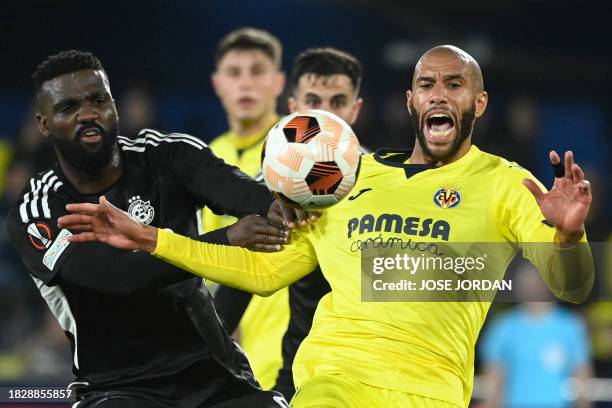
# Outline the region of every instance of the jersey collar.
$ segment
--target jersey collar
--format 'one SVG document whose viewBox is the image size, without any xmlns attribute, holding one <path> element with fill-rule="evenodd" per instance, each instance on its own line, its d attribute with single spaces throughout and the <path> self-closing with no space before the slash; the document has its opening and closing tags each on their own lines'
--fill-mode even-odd
<svg viewBox="0 0 612 408">
<path fill-rule="evenodd" d="M 255 134 L 244 137 L 239 137 L 236 133 L 232 131 L 228 132 L 228 139 L 233 146 L 238 150 L 244 151 L 256 145 L 266 137 L 269 130 L 278 122 L 279 118 L 277 115 L 273 119 L 263 131 Z"/>
<path fill-rule="evenodd" d="M 442 166 L 438 166 L 431 164 L 413 164 L 409 163 L 409 159 L 412 153 L 413 149 L 405 149 L 383 148 L 377 150 L 374 154 L 374 159 L 381 164 L 392 167 L 404 168 L 407 179 L 418 173 L 428 170 L 432 170 L 441 168 L 448 169 L 464 165 L 466 163 L 471 162 L 479 150 L 475 145 L 471 145 L 470 148 L 466 154 L 458 160 L 450 164 Z"/>
</svg>

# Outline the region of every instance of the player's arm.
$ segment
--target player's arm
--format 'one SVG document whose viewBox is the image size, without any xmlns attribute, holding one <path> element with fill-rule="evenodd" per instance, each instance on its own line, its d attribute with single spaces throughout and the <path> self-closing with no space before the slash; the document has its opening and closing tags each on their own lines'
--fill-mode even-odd
<svg viewBox="0 0 612 408">
<path fill-rule="evenodd" d="M 50 286 L 64 282 L 76 286 L 114 295 L 128 295 L 136 292 L 170 284 L 192 277 L 191 275 L 180 269 L 163 262 L 145 253 L 135 253 L 110 247 L 94 242 L 75 244 L 69 242 L 65 239 L 72 234 L 67 230 L 58 228 L 56 219 L 33 219 L 22 223 L 17 211 L 11 211 L 7 225 L 10 238 L 25 265 L 33 276 Z M 36 237 L 42 233 L 49 239 L 46 248 Z"/>
<path fill-rule="evenodd" d="M 161 230 L 148 227 L 142 230 L 136 239 L 140 242 L 138 246 L 151 253 L 157 257 L 194 274 L 214 281 L 224 285 L 262 296 L 268 296 L 280 289 L 296 281 L 312 271 L 316 265 L 316 260 L 303 252 L 298 246 L 303 243 L 294 242 L 286 246 L 282 252 L 274 253 L 262 253 L 252 252 L 242 248 L 202 243 L 166 230 Z"/>
<path fill-rule="evenodd" d="M 592 395 L 592 390 L 589 389 L 589 383 L 593 376 L 593 370 L 590 357 L 591 353 L 589 334 L 584 321 L 580 318 L 576 317 L 575 323 L 570 326 L 569 334 L 571 334 L 568 339 L 571 343 L 570 346 L 569 365 L 571 374 L 575 379 L 575 397 L 574 406 L 577 408 L 590 408 L 592 404 L 588 397 Z"/>
<path fill-rule="evenodd" d="M 33 218 L 20 214 L 19 207 L 14 207 L 9 214 L 7 225 L 9 236 L 18 253 L 32 275 L 49 286 L 64 283 L 97 291 L 117 295 L 126 295 L 165 286 L 194 276 L 178 268 L 161 261 L 145 253 L 121 250 L 95 242 L 89 242 L 81 244 L 72 244 L 66 238 L 71 235 L 70 231 L 58 228 L 56 216 L 65 213 L 63 203 L 50 196 L 49 201 L 50 213 L 48 218 Z M 223 234 L 213 233 L 200 237 L 204 242 L 223 243 L 224 229 Z"/>
<path fill-rule="evenodd" d="M 174 175 L 177 182 L 182 184 L 187 192 L 192 196 L 198 207 L 206 206 L 211 209 L 214 213 L 231 215 L 240 218 L 253 214 L 267 216 L 275 225 L 293 228 L 298 221 L 301 225 L 306 225 L 309 217 L 312 222 L 319 218 L 317 213 L 310 213 L 283 205 L 277 202 L 266 186 L 245 174 L 236 167 L 229 165 L 219 158 L 206 145 L 195 143 L 166 143 L 162 149 L 156 150 L 156 158 Z M 260 248 L 253 246 L 238 245 L 252 249 L 261 250 L 269 244 L 266 240 L 266 234 L 259 232 L 256 239 L 250 240 L 260 244 Z M 194 138 L 187 134 L 182 137 Z"/>
<path fill-rule="evenodd" d="M 574 163 L 572 152 L 565 152 L 565 163 L 561 164 L 559 156 L 555 152 L 551 152 L 550 159 L 555 169 L 555 181 L 551 190 L 546 192 L 540 184 L 530 178 L 524 179 L 523 183 L 532 194 L 522 192 L 514 197 L 508 197 L 509 206 L 508 227 L 515 240 L 521 245 L 525 255 L 538 269 L 545 282 L 557 297 L 568 302 L 579 303 L 585 300 L 592 288 L 594 281 L 594 266 L 591 251 L 586 238 L 584 225 L 592 199 L 590 185 L 580 167 Z"/>
<path fill-rule="evenodd" d="M 313 270 L 316 265 L 316 257 L 312 248 L 305 238 L 298 236 L 282 252 L 270 253 L 257 253 L 241 248 L 199 242 L 166 230 L 157 229 L 134 221 L 127 214 L 113 206 L 102 197 L 99 206 L 91 204 L 77 204 L 69 206 L 70 210 L 79 213 L 63 217 L 59 221 L 62 226 L 85 231 L 68 239 L 73 242 L 99 241 L 118 248 L 148 252 L 165 261 L 194 274 L 234 288 L 264 296 L 269 295 L 297 280 Z"/>
<path fill-rule="evenodd" d="M 264 184 L 257 182 L 234 166 L 228 165 L 201 142 L 191 143 L 167 143 L 161 148 L 156 149 L 157 160 L 173 174 L 176 182 L 181 184 L 192 197 L 199 207 L 206 206 L 217 214 L 228 214 L 239 218 L 251 214 L 267 215 L 271 204 L 274 199 L 272 195 Z M 193 136 L 182 135 L 194 139 Z"/>
<path fill-rule="evenodd" d="M 484 389 L 484 400 L 486 408 L 502 408 L 504 405 L 504 396 L 505 380 L 504 369 L 500 365 L 494 364 L 486 364 L 483 371 Z"/>
<path fill-rule="evenodd" d="M 593 371 L 591 365 L 586 363 L 574 369 L 573 376 L 577 380 L 578 390 L 576 397 L 574 405 L 577 408 L 588 408 L 592 407 L 592 404 L 587 397 L 589 396 L 588 384 L 591 379 L 593 375 Z"/>
<path fill-rule="evenodd" d="M 490 408 L 502 408 L 504 404 L 506 384 L 507 351 L 508 347 L 512 347 L 511 341 L 513 328 L 507 324 L 508 320 L 504 317 L 496 317 L 491 324 L 486 326 L 478 349 L 483 368 L 484 402 L 485 407 Z"/>
</svg>

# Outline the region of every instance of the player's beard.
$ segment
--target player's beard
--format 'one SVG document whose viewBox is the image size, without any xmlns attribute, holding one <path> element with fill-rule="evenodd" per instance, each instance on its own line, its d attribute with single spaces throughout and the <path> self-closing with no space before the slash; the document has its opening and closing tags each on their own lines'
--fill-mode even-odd
<svg viewBox="0 0 612 408">
<path fill-rule="evenodd" d="M 81 129 L 96 127 L 99 131 L 102 137 L 101 144 L 94 150 L 88 149 L 80 140 L 81 136 L 78 131 L 74 138 L 71 139 L 61 138 L 51 134 L 50 138 L 58 154 L 72 167 L 89 175 L 97 175 L 115 159 L 118 159 L 118 150 L 116 141 L 118 132 L 116 125 L 108 129 L 104 129 L 96 124 L 90 123 L 80 126 Z"/>
<path fill-rule="evenodd" d="M 436 154 L 429 149 L 424 133 L 424 124 L 420 124 L 421 113 L 415 110 L 414 105 L 412 108 L 411 122 L 416 134 L 416 138 L 425 156 L 433 159 L 437 162 L 446 161 L 454 156 L 460 148 L 465 140 L 471 136 L 474 126 L 476 105 L 474 103 L 471 107 L 462 112 L 457 129 L 457 135 L 450 148 L 449 151 L 442 155 Z"/>
</svg>

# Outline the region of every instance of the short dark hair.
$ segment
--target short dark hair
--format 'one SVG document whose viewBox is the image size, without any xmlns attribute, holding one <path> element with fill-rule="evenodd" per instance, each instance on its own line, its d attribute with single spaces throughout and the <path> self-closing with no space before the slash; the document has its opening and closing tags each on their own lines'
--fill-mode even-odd
<svg viewBox="0 0 612 408">
<path fill-rule="evenodd" d="M 329 76 L 338 74 L 342 74 L 349 77 L 356 95 L 358 94 L 362 77 L 362 66 L 358 59 L 349 53 L 333 48 L 328 47 L 308 49 L 299 54 L 294 61 L 292 75 L 292 85 L 295 90 L 301 77 L 307 74 L 312 74 L 316 76 Z"/>
<path fill-rule="evenodd" d="M 249 27 L 245 27 L 233 31 L 228 34 L 220 41 L 215 54 L 215 61 L 218 66 L 220 61 L 229 51 L 236 50 L 259 50 L 271 58 L 275 65 L 280 69 L 282 58 L 282 46 L 280 42 L 275 36 L 268 32 L 263 30 Z"/>
<path fill-rule="evenodd" d="M 39 64 L 32 76 L 36 92 L 39 93 L 43 84 L 47 81 L 62 75 L 78 71 L 87 69 L 104 71 L 100 60 L 91 53 L 77 50 L 62 51 L 57 54 L 48 56 L 43 62 Z"/>
</svg>

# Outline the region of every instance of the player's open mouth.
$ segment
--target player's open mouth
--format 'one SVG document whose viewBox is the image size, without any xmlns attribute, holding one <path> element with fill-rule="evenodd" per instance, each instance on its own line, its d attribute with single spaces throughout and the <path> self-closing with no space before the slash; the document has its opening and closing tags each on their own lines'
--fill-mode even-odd
<svg viewBox="0 0 612 408">
<path fill-rule="evenodd" d="M 437 143 L 442 143 L 447 141 L 454 132 L 455 128 L 455 123 L 452 115 L 448 112 L 432 112 L 427 115 L 425 121 L 424 132 L 426 137 L 430 142 Z"/>
<path fill-rule="evenodd" d="M 102 139 L 102 135 L 99 129 L 94 127 L 90 128 L 87 128 L 80 132 L 80 140 L 85 143 L 90 144 L 99 143 Z"/>
</svg>

